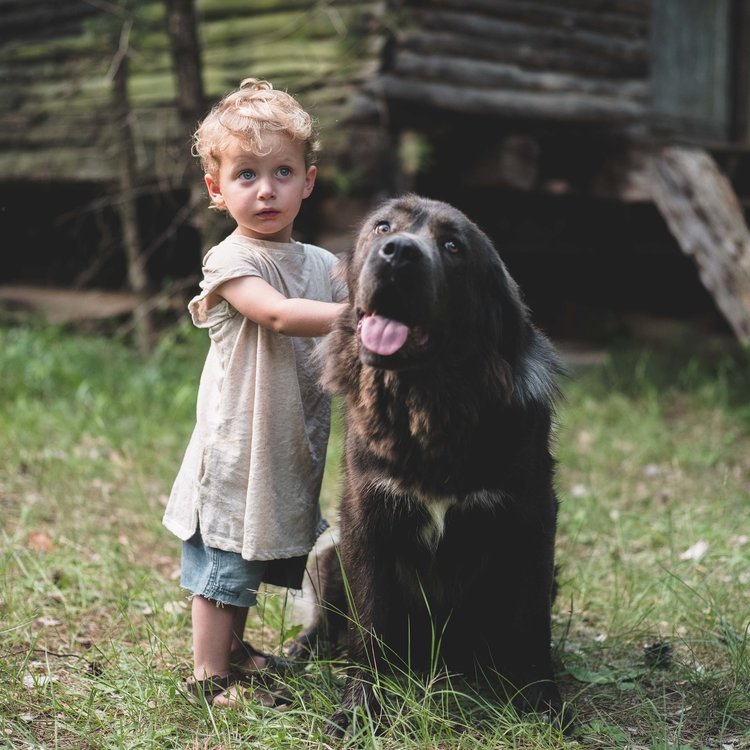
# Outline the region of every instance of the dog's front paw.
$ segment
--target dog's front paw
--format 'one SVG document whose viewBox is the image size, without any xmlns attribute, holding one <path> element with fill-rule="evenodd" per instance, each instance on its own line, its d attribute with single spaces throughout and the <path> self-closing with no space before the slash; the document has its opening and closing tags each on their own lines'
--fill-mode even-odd
<svg viewBox="0 0 750 750">
<path fill-rule="evenodd" d="M 543 722 L 548 724 L 561 733 L 566 736 L 571 736 L 576 732 L 577 726 L 577 718 L 575 712 L 568 704 L 562 703 L 554 703 L 540 711 L 540 717 Z"/>
<path fill-rule="evenodd" d="M 362 672 L 356 672 L 348 676 L 344 690 L 341 707 L 331 716 L 324 730 L 326 735 L 335 738 L 341 738 L 348 732 L 357 733 L 359 723 L 371 720 L 377 723 L 381 712 L 381 707 L 371 684 Z"/>
<path fill-rule="evenodd" d="M 297 661 L 311 661 L 317 652 L 317 643 L 305 639 L 301 637 L 297 637 L 286 647 L 285 652 L 287 658 Z"/>
<path fill-rule="evenodd" d="M 528 686 L 517 695 L 513 702 L 519 712 L 525 714 L 533 713 L 537 714 L 541 721 L 557 729 L 567 735 L 571 732 L 575 725 L 575 715 L 568 705 L 564 703 L 556 684 L 552 681 L 544 681 Z"/>
<path fill-rule="evenodd" d="M 324 729 L 324 734 L 332 739 L 339 740 L 343 738 L 351 724 L 352 711 L 339 708 L 329 719 Z"/>
</svg>

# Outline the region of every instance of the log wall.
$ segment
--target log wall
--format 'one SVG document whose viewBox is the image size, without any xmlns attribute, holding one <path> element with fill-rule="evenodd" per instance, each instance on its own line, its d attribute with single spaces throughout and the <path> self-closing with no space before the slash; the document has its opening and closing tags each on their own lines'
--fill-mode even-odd
<svg viewBox="0 0 750 750">
<path fill-rule="evenodd" d="M 0 179 L 107 181 L 116 178 L 117 168 L 113 152 L 118 142 L 111 104 L 111 72 L 115 42 L 124 23 L 113 11 L 118 3 L 75 0 L 0 0 Z M 346 118 L 352 94 L 375 69 L 379 53 L 377 36 L 369 33 L 380 3 L 350 0 L 322 3 L 305 0 L 198 0 L 199 34 L 203 50 L 205 90 L 209 104 L 248 76 L 265 78 L 296 95 L 319 120 L 329 165 L 347 144 L 337 123 Z M 128 41 L 132 51 L 128 91 L 133 113 L 138 156 L 137 168 L 143 179 L 166 184 L 179 182 L 185 144 L 178 121 L 174 78 L 166 33 L 165 4 L 157 0 L 138 1 Z"/>
<path fill-rule="evenodd" d="M 725 55 L 722 80 L 739 81 L 734 99 L 709 74 L 693 85 L 694 66 L 684 64 L 701 45 L 681 43 L 680 64 L 671 65 L 669 29 L 696 30 L 697 38 L 714 37 L 730 23 L 728 0 L 649 0 L 239 0 L 196 0 L 204 59 L 204 89 L 211 102 L 247 76 L 263 77 L 297 95 L 320 120 L 326 157 L 321 166 L 344 185 L 373 152 L 371 170 L 383 163 L 376 130 L 411 126 L 397 120 L 405 111 L 418 114 L 417 128 L 450 113 L 492 120 L 584 124 L 641 135 L 653 133 L 654 122 L 671 127 L 668 136 L 717 135 L 714 124 L 748 144 L 747 68 L 740 50 Z M 46 179 L 109 180 L 117 174 L 111 154 L 117 143 L 110 102 L 113 37 L 122 25 L 110 0 L 0 0 L 0 179 Z M 139 0 L 130 37 L 132 53 L 129 89 L 138 147 L 138 169 L 147 179 L 178 183 L 185 143 L 178 121 L 175 87 L 162 0 Z M 695 120 L 694 98 L 722 93 L 724 105 L 716 120 L 686 123 L 685 111 Z M 716 10 L 712 28 L 688 8 L 709 5 Z M 354 121 L 370 128 L 367 138 L 351 137 Z M 658 96 L 659 84 L 682 96 Z M 745 11 L 746 36 L 750 33 L 750 16 Z"/>
<path fill-rule="evenodd" d="M 397 103 L 406 102 L 436 109 L 500 118 L 519 118 L 627 124 L 644 117 L 648 108 L 649 44 L 649 0 L 535 0 L 520 2 L 512 0 L 411 0 L 390 5 L 394 15 L 392 53 L 383 77 L 370 87 L 372 94 Z"/>
</svg>

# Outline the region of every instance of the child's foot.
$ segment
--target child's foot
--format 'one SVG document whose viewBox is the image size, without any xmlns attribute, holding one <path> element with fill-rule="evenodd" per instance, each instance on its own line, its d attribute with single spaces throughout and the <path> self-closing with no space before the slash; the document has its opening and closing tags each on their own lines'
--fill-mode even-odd
<svg viewBox="0 0 750 750">
<path fill-rule="evenodd" d="M 229 708 L 238 708 L 241 704 L 247 700 L 249 690 L 238 683 L 235 683 L 214 699 L 212 705 L 216 707 Z"/>
<path fill-rule="evenodd" d="M 233 672 L 228 675 L 223 677 L 215 675 L 211 677 L 200 680 L 193 675 L 187 678 L 186 685 L 189 700 L 194 703 L 200 705 L 204 703 L 210 706 L 217 705 L 226 705 L 225 700 L 225 696 L 236 687 L 242 678 Z"/>
<path fill-rule="evenodd" d="M 237 708 L 244 702 L 256 702 L 268 708 L 275 708 L 282 711 L 288 708 L 292 701 L 291 697 L 285 691 L 260 689 L 250 689 L 242 676 L 235 673 L 231 673 L 225 677 L 214 676 L 203 680 L 197 680 L 194 676 L 190 676 L 186 682 L 189 699 L 199 705 L 204 703 L 212 707 L 231 708 Z"/>
<path fill-rule="evenodd" d="M 243 703 L 251 702 L 260 704 L 265 707 L 283 711 L 289 708 L 292 702 L 291 696 L 285 691 L 277 690 L 273 691 L 260 688 L 249 688 L 238 683 L 232 686 L 214 701 L 213 706 L 236 708 Z"/>
</svg>

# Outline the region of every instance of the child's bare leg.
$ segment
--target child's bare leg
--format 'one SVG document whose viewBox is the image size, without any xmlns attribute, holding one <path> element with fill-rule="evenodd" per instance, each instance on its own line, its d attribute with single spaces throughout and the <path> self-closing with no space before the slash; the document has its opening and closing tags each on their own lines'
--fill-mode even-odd
<svg viewBox="0 0 750 750">
<path fill-rule="evenodd" d="M 232 631 L 233 637 L 231 647 L 233 652 L 239 652 L 243 650 L 243 639 L 249 608 L 247 607 L 233 607 L 234 611 L 234 615 Z"/>
<path fill-rule="evenodd" d="M 201 596 L 193 596 L 192 601 L 192 613 L 194 676 L 196 680 L 202 680 L 213 676 L 226 677 L 230 672 L 229 661 L 237 608 L 230 605 L 219 605 Z"/>
<path fill-rule="evenodd" d="M 235 607 L 235 617 L 233 627 L 232 654 L 240 656 L 243 661 L 247 660 L 249 667 L 253 669 L 264 669 L 267 665 L 267 659 L 263 656 L 256 654 L 249 655 L 243 643 L 243 637 L 246 625 L 247 616 L 249 611 L 249 607 Z"/>
<path fill-rule="evenodd" d="M 193 596 L 192 603 L 193 645 L 194 657 L 194 677 L 197 681 L 213 677 L 227 677 L 230 673 L 231 648 L 238 646 L 244 651 L 241 643 L 249 608 L 218 604 L 201 596 Z M 231 685 L 227 690 L 213 699 L 213 706 L 235 706 L 242 693 L 242 689 L 237 685 Z M 255 668 L 262 669 L 266 661 L 262 656 L 254 657 L 251 660 Z"/>
</svg>

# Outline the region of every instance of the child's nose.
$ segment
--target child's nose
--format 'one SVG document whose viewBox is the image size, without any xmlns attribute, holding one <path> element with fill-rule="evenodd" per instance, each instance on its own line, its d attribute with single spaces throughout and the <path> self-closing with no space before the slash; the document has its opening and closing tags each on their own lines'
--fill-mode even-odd
<svg viewBox="0 0 750 750">
<path fill-rule="evenodd" d="M 272 197 L 274 194 L 274 189 L 273 182 L 271 178 L 265 177 L 267 178 L 261 178 L 258 185 L 258 197 L 262 199 Z"/>
</svg>

